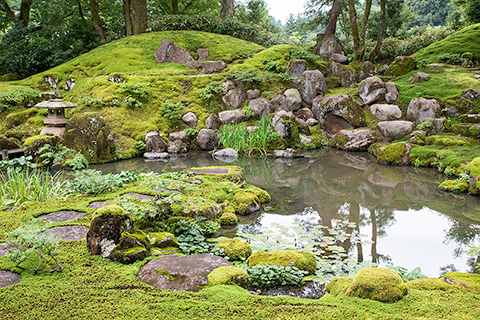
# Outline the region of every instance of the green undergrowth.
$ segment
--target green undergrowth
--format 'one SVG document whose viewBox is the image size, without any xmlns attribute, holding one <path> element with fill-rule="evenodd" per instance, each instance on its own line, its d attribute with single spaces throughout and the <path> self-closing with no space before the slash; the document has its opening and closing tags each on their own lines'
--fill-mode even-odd
<svg viewBox="0 0 480 320">
<path fill-rule="evenodd" d="M 475 24 L 456 32 L 452 35 L 444 39 L 434 43 L 425 48 L 422 49 L 414 54 L 418 60 L 428 59 L 432 62 L 440 62 L 440 56 L 447 54 L 456 54 L 461 55 L 466 52 L 472 53 L 474 60 L 480 60 L 480 24 Z"/>
<path fill-rule="evenodd" d="M 415 166 L 436 167 L 440 172 L 444 172 L 445 169 L 449 167 L 455 174 L 459 174 L 466 164 L 471 161 L 476 157 L 477 157 L 480 151 L 480 146 L 452 146 L 448 147 L 436 145 L 429 145 L 427 146 L 415 147 L 410 150 L 410 160 Z"/>
<path fill-rule="evenodd" d="M 398 77 L 395 82 L 399 92 L 398 104 L 406 110 L 410 101 L 417 98 L 434 98 L 439 100 L 443 104 L 449 99 L 459 97 L 469 88 L 477 89 L 479 85 L 478 80 L 474 77 L 473 73 L 469 72 L 464 68 L 454 68 L 450 66 L 427 66 L 410 72 L 405 75 Z M 425 82 L 416 84 L 408 83 L 407 80 L 418 71 L 426 72 L 431 75 L 431 79 Z"/>
</svg>

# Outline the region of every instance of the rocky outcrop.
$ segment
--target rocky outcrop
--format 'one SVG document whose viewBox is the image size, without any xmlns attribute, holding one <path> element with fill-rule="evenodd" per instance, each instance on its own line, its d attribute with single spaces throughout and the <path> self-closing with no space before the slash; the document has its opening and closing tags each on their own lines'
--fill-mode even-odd
<svg viewBox="0 0 480 320">
<path fill-rule="evenodd" d="M 377 128 L 386 141 L 398 140 L 409 134 L 414 130 L 415 126 L 413 122 L 405 121 L 383 121 L 378 123 Z"/>
<path fill-rule="evenodd" d="M 292 83 L 297 85 L 300 84 L 301 79 L 303 74 L 306 70 L 306 60 L 302 59 L 291 59 L 287 65 L 286 70 L 286 71 L 290 76 L 292 79 L 290 80 Z"/>
<path fill-rule="evenodd" d="M 225 68 L 226 66 L 225 62 L 221 61 L 190 61 L 187 63 L 187 67 L 190 68 L 195 69 L 203 73 L 208 74 L 218 73 L 222 72 Z"/>
<path fill-rule="evenodd" d="M 429 74 L 422 72 L 416 72 L 415 74 L 410 77 L 407 81 L 407 82 L 412 83 L 422 83 L 427 81 L 431 79 L 431 77 Z"/>
<path fill-rule="evenodd" d="M 246 100 L 246 94 L 240 89 L 230 89 L 222 98 L 223 103 L 229 107 L 236 108 L 240 108 L 245 100 Z"/>
<path fill-rule="evenodd" d="M 375 103 L 375 102 L 379 102 L 385 99 L 386 91 L 385 85 L 380 78 L 375 76 L 376 77 L 370 77 L 366 79 L 361 81 L 358 87 L 359 95 L 364 104 L 367 105 Z"/>
<path fill-rule="evenodd" d="M 162 63 L 166 62 L 169 63 L 173 63 L 184 64 L 190 61 L 193 61 L 193 58 L 189 52 L 183 48 L 176 45 L 169 39 L 164 39 L 160 45 L 157 49 L 154 55 L 155 58 L 158 63 Z"/>
<path fill-rule="evenodd" d="M 200 150 L 213 150 L 218 147 L 219 143 L 219 138 L 215 131 L 210 129 L 201 129 L 198 134 L 197 137 L 197 144 Z"/>
<path fill-rule="evenodd" d="M 370 145 L 376 142 L 376 135 L 374 131 L 370 129 L 356 129 L 352 130 L 340 130 L 334 137 L 332 143 L 342 150 L 351 151 L 366 151 Z"/>
<path fill-rule="evenodd" d="M 386 121 L 397 120 L 401 118 L 402 117 L 402 113 L 398 106 L 394 105 L 384 104 L 375 104 L 370 107 L 370 110 L 374 120 Z"/>
<path fill-rule="evenodd" d="M 426 121 L 431 118 L 433 119 L 437 117 L 441 109 L 440 104 L 436 99 L 417 98 L 410 101 L 407 111 L 407 118 L 413 121 L 418 124 L 420 124 Z"/>
<path fill-rule="evenodd" d="M 328 89 L 323 74 L 317 70 L 307 71 L 303 72 L 302 80 L 300 86 L 300 92 L 304 103 L 308 104 L 312 104 L 314 98 L 318 96 L 318 95 L 322 96 L 326 94 Z"/>
</svg>

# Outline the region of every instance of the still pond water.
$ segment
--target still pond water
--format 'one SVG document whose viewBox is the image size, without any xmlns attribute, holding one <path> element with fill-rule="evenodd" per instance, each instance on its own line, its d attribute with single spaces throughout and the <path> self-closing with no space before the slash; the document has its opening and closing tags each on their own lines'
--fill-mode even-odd
<svg viewBox="0 0 480 320">
<path fill-rule="evenodd" d="M 330 228 L 336 228 L 355 221 L 359 233 L 364 235 L 365 243 L 346 247 L 349 256 L 356 260 L 360 258 L 366 261 L 373 261 L 383 265 L 391 264 L 404 267 L 410 270 L 421 266 L 422 273 L 431 277 L 438 277 L 442 272 L 456 270 L 470 273 L 473 261 L 461 251 L 464 247 L 480 236 L 480 198 L 464 195 L 455 195 L 438 191 L 437 185 L 447 178 L 432 169 L 378 165 L 367 153 L 349 153 L 328 149 L 308 154 L 305 158 L 289 160 L 275 159 L 243 158 L 230 164 L 240 166 L 245 170 L 247 182 L 262 188 L 269 192 L 272 197 L 272 203 L 260 213 L 240 218 L 240 224 L 232 229 L 223 231 L 225 235 L 235 236 L 236 232 L 258 233 L 264 230 L 275 230 L 276 223 L 288 227 L 297 222 L 319 223 Z M 184 170 L 191 167 L 229 165 L 228 163 L 213 159 L 209 153 L 191 153 L 166 161 L 147 162 L 140 158 L 91 167 L 106 172 L 132 171 L 161 173 Z"/>
</svg>

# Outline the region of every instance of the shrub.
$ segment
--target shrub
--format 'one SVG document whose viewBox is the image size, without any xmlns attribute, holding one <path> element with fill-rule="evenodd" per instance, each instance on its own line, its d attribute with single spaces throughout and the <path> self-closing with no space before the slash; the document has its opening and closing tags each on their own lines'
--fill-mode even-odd
<svg viewBox="0 0 480 320">
<path fill-rule="evenodd" d="M 39 149 L 40 158 L 43 159 L 42 163 L 49 165 L 57 163 L 61 163 L 75 170 L 87 168 L 89 164 L 87 159 L 80 153 L 63 145 L 59 145 L 54 147 L 49 144 L 45 144 L 44 146 Z"/>
<path fill-rule="evenodd" d="M 249 285 L 256 287 L 262 288 L 273 287 L 280 285 L 299 285 L 303 283 L 304 279 L 308 272 L 300 270 L 295 267 L 286 266 L 288 267 L 272 265 L 256 265 L 256 266 L 245 268 L 249 276 L 248 281 Z"/>
<path fill-rule="evenodd" d="M 26 87 L 14 87 L 0 92 L 0 112 L 7 110 L 10 110 L 11 107 L 20 104 L 25 104 L 27 101 L 38 98 L 40 91 Z"/>
<path fill-rule="evenodd" d="M 138 174 L 135 172 L 127 172 L 123 171 L 118 174 L 108 173 L 110 174 L 103 175 L 101 171 L 92 169 L 89 169 L 75 172 L 72 180 L 65 182 L 65 193 L 87 193 L 96 194 L 105 192 L 122 186 L 127 183 L 138 181 Z"/>
</svg>

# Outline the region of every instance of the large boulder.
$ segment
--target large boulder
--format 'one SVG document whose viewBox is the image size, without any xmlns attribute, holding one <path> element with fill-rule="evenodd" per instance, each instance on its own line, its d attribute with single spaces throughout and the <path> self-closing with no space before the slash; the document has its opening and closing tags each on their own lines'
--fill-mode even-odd
<svg viewBox="0 0 480 320">
<path fill-rule="evenodd" d="M 287 89 L 284 93 L 285 98 L 286 96 L 286 101 L 289 111 L 295 111 L 299 110 L 302 106 L 302 100 L 301 95 L 298 89 L 292 88 L 291 89 Z"/>
<path fill-rule="evenodd" d="M 303 251 L 299 251 L 291 249 L 282 249 L 270 252 L 262 251 L 253 253 L 248 260 L 248 266 L 263 265 L 270 265 L 283 266 L 285 267 L 290 266 L 294 266 L 301 270 L 307 271 L 309 274 L 313 274 L 316 269 L 316 260 L 315 256 L 310 253 Z"/>
<path fill-rule="evenodd" d="M 155 58 L 158 63 L 162 63 L 166 62 L 169 63 L 173 63 L 184 64 L 190 61 L 193 61 L 193 58 L 189 52 L 183 48 L 176 45 L 169 39 L 164 39 L 160 45 L 157 49 L 154 55 Z"/>
<path fill-rule="evenodd" d="M 191 112 L 189 112 L 182 116 L 181 120 L 191 128 L 195 128 L 197 124 L 198 120 L 198 118 L 195 113 Z"/>
<path fill-rule="evenodd" d="M 300 91 L 303 101 L 307 104 L 312 104 L 314 98 L 320 95 L 322 96 L 326 94 L 328 89 L 323 74 L 317 70 L 307 71 L 303 72 L 302 80 L 300 86 Z"/>
<path fill-rule="evenodd" d="M 240 89 L 231 89 L 233 90 L 229 90 L 222 98 L 222 102 L 223 100 L 224 104 L 230 107 L 236 108 L 240 108 L 245 100 L 246 100 L 246 93 Z"/>
<path fill-rule="evenodd" d="M 295 117 L 306 121 L 311 118 L 314 118 L 314 115 L 311 109 L 304 107 L 306 108 L 301 108 L 301 109 L 295 112 Z"/>
<path fill-rule="evenodd" d="M 269 115 L 271 111 L 271 103 L 266 99 L 262 97 L 255 99 L 249 101 L 248 105 L 251 109 L 253 113 L 254 118 L 256 119 L 260 119 L 261 117 Z"/>
<path fill-rule="evenodd" d="M 373 104 L 373 103 L 381 101 L 385 99 L 386 91 L 385 85 L 380 78 L 375 76 L 376 77 L 370 77 L 366 79 L 361 81 L 358 87 L 359 95 L 365 105 Z"/>
<path fill-rule="evenodd" d="M 221 61 L 190 61 L 188 62 L 187 63 L 187 67 L 190 68 L 195 69 L 203 73 L 208 74 L 219 73 L 223 71 L 224 70 L 226 66 L 225 62 Z"/>
<path fill-rule="evenodd" d="M 170 143 L 170 144 L 167 151 L 172 154 L 186 153 L 188 150 L 188 148 L 186 144 L 181 140 L 175 140 Z"/>
<path fill-rule="evenodd" d="M 413 121 L 418 124 L 420 124 L 426 121 L 431 118 L 431 119 L 435 119 L 439 114 L 441 109 L 440 104 L 436 99 L 417 98 L 410 101 L 409 105 L 407 109 L 407 118 Z"/>
<path fill-rule="evenodd" d="M 298 85 L 300 82 L 303 74 L 306 70 L 306 60 L 302 59 L 293 59 L 288 62 L 286 69 L 286 72 L 289 74 L 292 79 L 290 81 L 294 84 Z"/>
<path fill-rule="evenodd" d="M 272 111 L 275 112 L 282 110 L 287 111 L 291 111 L 288 105 L 287 106 L 287 101 L 285 95 L 281 94 L 278 95 L 270 100 L 269 102 L 271 106 Z"/>
<path fill-rule="evenodd" d="M 344 54 L 340 41 L 334 36 L 329 36 L 320 43 L 315 46 L 315 49 L 320 56 L 324 55 L 328 57 L 329 58 L 334 54 L 339 54 L 343 55 Z"/>
<path fill-rule="evenodd" d="M 416 57 L 414 56 L 400 56 L 395 58 L 395 59 L 385 72 L 385 75 L 390 76 L 394 76 L 394 77 L 406 74 L 415 69 L 416 67 Z"/>
<path fill-rule="evenodd" d="M 397 120 L 401 118 L 402 116 L 402 112 L 399 107 L 395 105 L 383 104 L 375 104 L 370 107 L 370 110 L 374 120 L 384 121 Z"/>
<path fill-rule="evenodd" d="M 215 130 L 219 128 L 220 126 L 220 121 L 217 115 L 213 113 L 209 115 L 205 121 L 205 126 L 209 129 Z"/>
<path fill-rule="evenodd" d="M 364 125 L 364 114 L 360 105 L 347 95 L 340 94 L 326 97 L 316 97 L 313 102 L 312 107 L 312 111 L 315 117 L 319 122 L 322 127 L 327 133 L 334 134 L 343 129 L 350 129 Z"/>
<path fill-rule="evenodd" d="M 185 143 L 189 143 L 191 140 L 192 136 L 188 135 L 187 134 L 183 129 L 182 131 L 172 132 L 169 134 L 168 139 L 171 141 L 179 140 Z"/>
<path fill-rule="evenodd" d="M 330 70 L 329 77 L 334 77 L 339 79 L 342 87 L 349 87 L 356 82 L 356 72 L 347 66 L 341 65 L 343 64 L 332 62 Z"/>
<path fill-rule="evenodd" d="M 139 269 L 138 276 L 140 281 L 151 285 L 159 289 L 177 291 L 199 291 L 209 283 L 207 277 L 213 270 L 222 266 L 234 266 L 223 258 L 218 256 L 202 254 L 197 255 L 183 256 L 181 257 L 172 255 L 151 260 Z"/>
<path fill-rule="evenodd" d="M 343 64 L 348 64 L 348 57 L 342 54 L 337 53 L 333 53 L 331 57 L 332 60 L 338 63 Z"/>
<path fill-rule="evenodd" d="M 219 138 L 215 131 L 210 129 L 201 129 L 198 134 L 197 137 L 197 143 L 198 147 L 202 150 L 212 150 L 218 147 L 219 143 Z"/>
<path fill-rule="evenodd" d="M 374 131 L 370 129 L 357 129 L 353 130 L 341 130 L 334 136 L 332 144 L 343 150 L 350 151 L 367 151 L 368 147 L 376 141 L 376 135 Z"/>
<path fill-rule="evenodd" d="M 220 123 L 225 124 L 235 124 L 240 123 L 247 120 L 248 117 L 239 110 L 235 110 L 229 110 L 223 111 L 218 114 L 220 122 Z"/>
<path fill-rule="evenodd" d="M 166 151 L 167 149 L 167 144 L 159 134 L 157 131 L 152 131 L 147 133 L 145 137 L 146 147 L 146 153 L 162 153 Z"/>
<path fill-rule="evenodd" d="M 274 114 L 272 120 L 272 124 L 275 130 L 279 135 L 281 139 L 285 139 L 289 144 L 297 142 L 299 138 L 299 134 L 297 125 L 295 119 L 295 117 L 292 112 L 289 112 L 282 110 Z"/>
<path fill-rule="evenodd" d="M 415 126 L 413 122 L 405 121 L 383 121 L 378 123 L 377 128 L 386 141 L 398 140 L 409 134 L 414 130 Z"/>
<path fill-rule="evenodd" d="M 85 156 L 89 163 L 100 163 L 112 161 L 116 159 L 115 148 L 113 136 L 110 132 L 110 128 L 101 115 L 97 113 L 81 113 L 73 116 L 68 120 L 63 137 L 65 145 L 70 148 L 76 150 Z"/>
<path fill-rule="evenodd" d="M 396 104 L 397 102 L 398 97 L 399 93 L 394 82 L 387 82 L 385 85 L 386 89 L 386 93 L 385 98 L 386 102 L 390 104 Z"/>
<path fill-rule="evenodd" d="M 1 150 L 6 149 L 16 149 L 21 147 L 21 144 L 19 140 L 15 138 L 10 138 L 0 137 L 0 148 Z"/>
<path fill-rule="evenodd" d="M 248 100 L 256 99 L 261 97 L 261 91 L 258 89 L 250 89 L 246 91 L 246 95 Z"/>
</svg>

